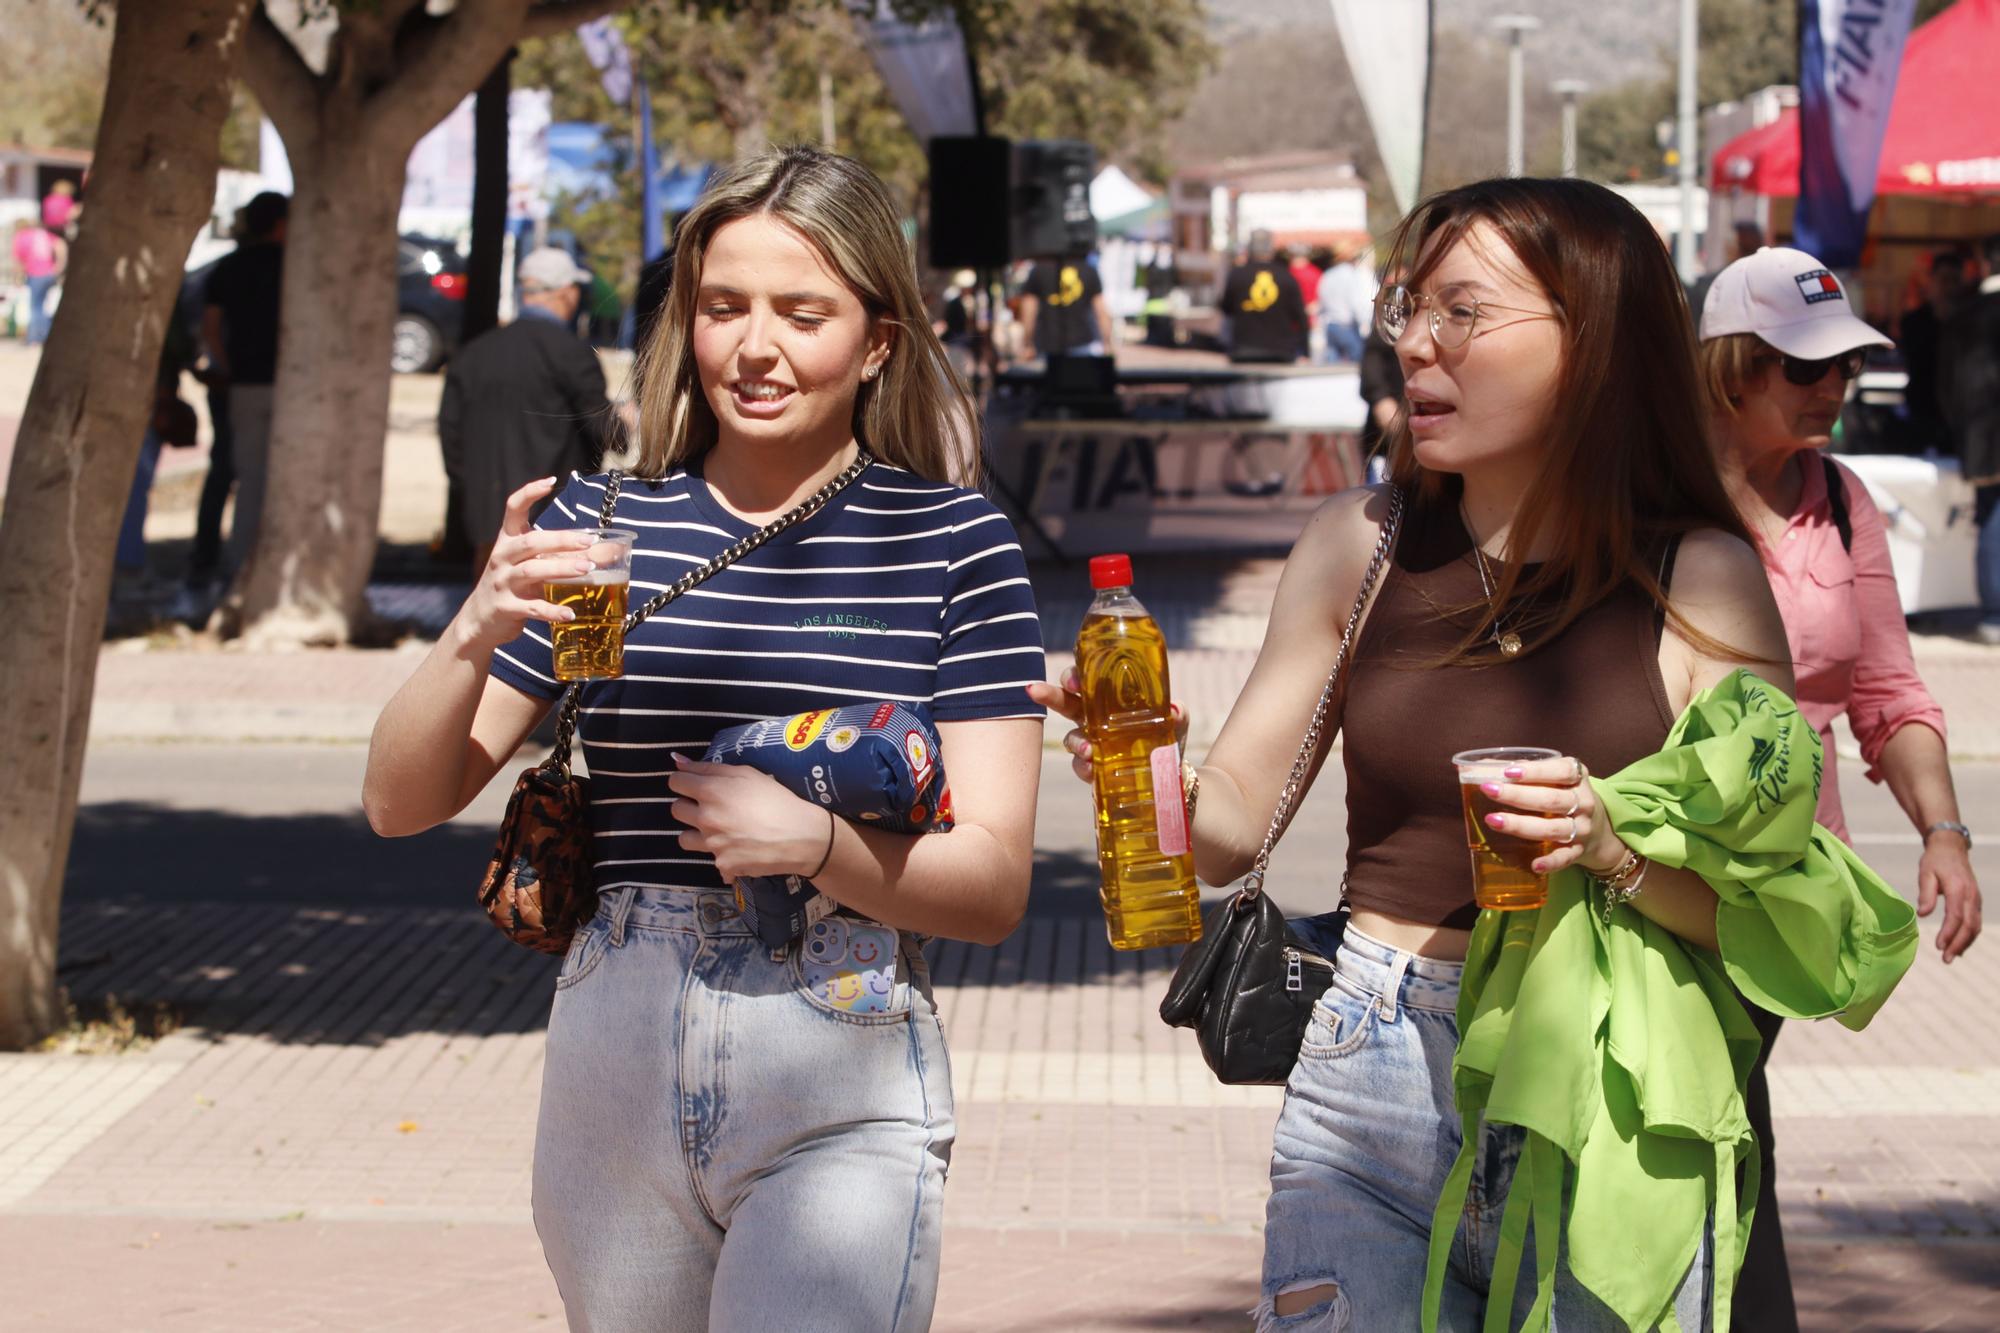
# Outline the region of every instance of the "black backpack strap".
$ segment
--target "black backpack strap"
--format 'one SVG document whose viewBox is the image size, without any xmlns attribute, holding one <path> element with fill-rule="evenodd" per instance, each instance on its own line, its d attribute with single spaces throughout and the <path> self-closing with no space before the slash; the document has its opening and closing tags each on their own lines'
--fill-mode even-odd
<svg viewBox="0 0 2000 1333">
<path fill-rule="evenodd" d="M 1853 529 L 1844 488 L 1844 481 L 1840 467 L 1832 457 L 1822 454 L 1821 459 L 1825 474 L 1830 510 L 1844 550 L 1851 554 L 1852 549 Z"/>
</svg>

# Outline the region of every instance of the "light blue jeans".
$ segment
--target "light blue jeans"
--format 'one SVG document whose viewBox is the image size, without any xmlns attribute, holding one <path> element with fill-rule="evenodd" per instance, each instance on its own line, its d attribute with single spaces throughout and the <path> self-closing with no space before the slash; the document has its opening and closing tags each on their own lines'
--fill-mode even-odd
<svg viewBox="0 0 2000 1333">
<path fill-rule="evenodd" d="M 1457 1042 L 1455 1012 L 1462 965 L 1419 957 L 1381 943 L 1349 927 L 1335 957 L 1335 980 L 1315 1007 L 1275 1131 L 1259 1329 L 1336 1333 L 1416 1330 L 1420 1321 L 1433 1213 L 1463 1138 L 1452 1095 L 1451 1066 Z M 1502 1212 L 1525 1135 L 1514 1126 L 1486 1126 L 1445 1282 L 1439 1329 L 1475 1333 L 1482 1325 Z M 1623 1333 L 1624 1323 L 1571 1276 L 1566 1262 L 1559 1262 L 1551 1325 L 1555 1333 Z M 1674 1303 L 1683 1333 L 1709 1333 L 1706 1237 Z M 1279 1293 L 1336 1286 L 1338 1294 L 1286 1317 L 1273 1313 Z M 1534 1237 L 1523 1258 L 1511 1327 L 1518 1327 L 1534 1299 Z"/>
<path fill-rule="evenodd" d="M 922 955 L 911 937 L 837 917 L 780 961 L 752 937 L 729 893 L 625 889 L 608 894 L 563 961 L 551 1018 L 534 1169 L 534 1218 L 573 1331 L 596 1333 L 774 1333 L 897 1333 L 929 1327 L 940 1261 L 942 1192 L 955 1126 L 946 1049 Z M 893 980 L 874 951 L 885 942 L 896 954 Z"/>
</svg>

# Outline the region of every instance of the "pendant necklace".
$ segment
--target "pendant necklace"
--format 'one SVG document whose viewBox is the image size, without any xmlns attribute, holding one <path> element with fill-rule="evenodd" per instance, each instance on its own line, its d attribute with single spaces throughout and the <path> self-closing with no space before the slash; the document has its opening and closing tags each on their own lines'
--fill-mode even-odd
<svg viewBox="0 0 2000 1333">
<path fill-rule="evenodd" d="M 1493 613 L 1492 640 L 1503 657 L 1511 659 L 1522 651 L 1523 641 L 1516 631 L 1502 629 L 1499 609 L 1495 601 L 1495 590 L 1490 578 L 1484 554 L 1467 518 L 1461 500 L 1461 520 L 1472 540 L 1472 551 L 1484 594 Z"/>
</svg>

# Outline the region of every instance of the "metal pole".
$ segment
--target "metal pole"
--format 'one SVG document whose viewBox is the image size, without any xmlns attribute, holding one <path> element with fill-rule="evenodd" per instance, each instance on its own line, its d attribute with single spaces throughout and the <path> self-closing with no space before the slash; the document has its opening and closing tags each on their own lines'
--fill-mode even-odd
<svg viewBox="0 0 2000 1333">
<path fill-rule="evenodd" d="M 835 109 L 832 77 L 829 70 L 821 68 L 818 78 L 822 145 L 829 151 L 835 151 L 837 147 Z"/>
<path fill-rule="evenodd" d="M 1700 159 L 1696 137 L 1696 67 L 1698 47 L 1698 0 L 1681 0 L 1680 13 L 1677 126 L 1676 138 L 1680 220 L 1674 246 L 1676 267 L 1684 283 L 1695 281 L 1696 267 L 1694 202 L 1697 170 Z"/>
<path fill-rule="evenodd" d="M 1577 175 L 1577 134 L 1578 98 L 1589 86 L 1580 80 L 1566 79 L 1556 81 L 1551 88 L 1562 100 L 1562 113 L 1561 128 L 1562 142 L 1561 175 L 1568 179 Z"/>
<path fill-rule="evenodd" d="M 1539 28 L 1540 20 L 1524 15 L 1504 15 L 1493 20 L 1494 26 L 1507 34 L 1509 43 L 1508 68 L 1507 175 L 1517 177 L 1525 174 L 1523 114 L 1524 106 L 1524 60 L 1522 40 L 1525 33 Z"/>
</svg>

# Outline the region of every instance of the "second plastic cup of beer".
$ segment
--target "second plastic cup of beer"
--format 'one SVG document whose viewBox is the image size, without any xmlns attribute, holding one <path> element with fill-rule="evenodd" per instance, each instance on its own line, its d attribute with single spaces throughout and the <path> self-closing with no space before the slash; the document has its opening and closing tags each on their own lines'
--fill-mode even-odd
<svg viewBox="0 0 2000 1333">
<path fill-rule="evenodd" d="M 576 619 L 551 625 L 555 678 L 562 683 L 622 677 L 623 622 L 627 612 L 633 548 L 637 534 L 629 530 L 595 528 L 582 530 L 595 539 L 584 555 L 594 567 L 589 573 L 544 584 L 544 600 L 571 609 Z"/>
<path fill-rule="evenodd" d="M 1532 863 L 1561 845 L 1551 841 L 1530 841 L 1490 828 L 1484 821 L 1489 812 L 1520 813 L 1500 805 L 1480 789 L 1483 783 L 1509 781 L 1504 771 L 1514 765 L 1560 757 L 1555 750 L 1535 747 L 1494 747 L 1460 752 L 1452 757 L 1457 772 L 1473 874 L 1475 899 L 1479 908 L 1510 911 L 1543 907 L 1547 898 L 1547 876 L 1531 870 Z"/>
</svg>

